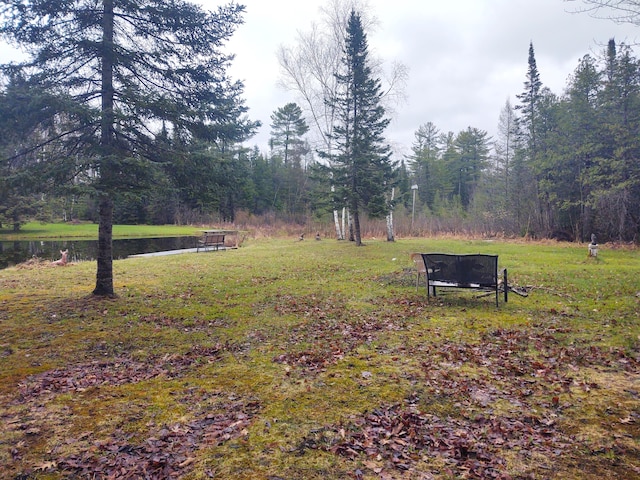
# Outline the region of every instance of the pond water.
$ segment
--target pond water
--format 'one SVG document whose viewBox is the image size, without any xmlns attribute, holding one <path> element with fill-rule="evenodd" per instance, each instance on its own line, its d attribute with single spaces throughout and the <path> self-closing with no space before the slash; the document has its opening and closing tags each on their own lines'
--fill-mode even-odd
<svg viewBox="0 0 640 480">
<path fill-rule="evenodd" d="M 60 258 L 60 250 L 68 249 L 68 255 L 69 261 L 78 261 L 95 260 L 97 253 L 97 240 L 33 240 L 29 241 L 0 241 L 0 269 L 26 261 L 35 256 L 44 260 L 56 260 Z M 113 259 L 121 259 L 136 254 L 191 248 L 196 247 L 198 237 L 192 236 L 181 236 L 179 237 L 169 237 L 122 239 L 113 240 Z"/>
</svg>

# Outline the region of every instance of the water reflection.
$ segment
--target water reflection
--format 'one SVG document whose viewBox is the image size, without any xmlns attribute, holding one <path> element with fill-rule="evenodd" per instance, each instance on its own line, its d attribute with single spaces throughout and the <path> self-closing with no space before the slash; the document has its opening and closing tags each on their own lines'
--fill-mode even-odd
<svg viewBox="0 0 640 480">
<path fill-rule="evenodd" d="M 60 250 L 69 249 L 69 261 L 79 261 L 94 260 L 97 255 L 97 240 L 51 240 L 42 241 L 36 240 L 29 241 L 16 241 L 0 242 L 0 269 L 24 262 L 34 257 L 46 260 L 56 260 L 60 258 Z M 113 240 L 113 259 L 120 259 L 125 258 L 130 255 L 180 249 L 192 248 L 196 247 L 197 237 L 191 236 L 182 236 L 180 237 L 168 237 L 125 239 Z"/>
</svg>

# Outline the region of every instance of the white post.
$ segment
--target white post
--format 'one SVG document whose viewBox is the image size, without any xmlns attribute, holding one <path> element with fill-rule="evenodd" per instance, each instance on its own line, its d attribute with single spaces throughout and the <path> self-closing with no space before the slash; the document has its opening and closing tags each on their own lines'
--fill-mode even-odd
<svg viewBox="0 0 640 480">
<path fill-rule="evenodd" d="M 418 189 L 418 185 L 414 183 L 411 187 L 412 193 L 413 193 L 412 198 L 413 198 L 412 203 L 412 212 L 411 227 L 411 231 L 413 235 L 414 222 L 415 216 L 415 206 L 416 192 Z"/>
<path fill-rule="evenodd" d="M 598 251 L 598 245 L 596 239 L 596 235 L 592 233 L 591 238 L 591 242 L 588 246 L 588 256 L 593 257 L 597 257 Z"/>
<path fill-rule="evenodd" d="M 393 209 L 390 209 L 389 213 L 386 218 L 387 228 L 387 241 L 394 241 L 394 237 L 393 216 Z M 395 187 L 392 187 L 391 198 L 391 202 L 394 202 Z"/>
</svg>

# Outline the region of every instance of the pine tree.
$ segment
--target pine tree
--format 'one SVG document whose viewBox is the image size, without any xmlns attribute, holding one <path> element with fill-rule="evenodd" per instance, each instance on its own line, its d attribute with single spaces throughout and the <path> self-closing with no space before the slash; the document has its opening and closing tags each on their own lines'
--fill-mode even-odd
<svg viewBox="0 0 640 480">
<path fill-rule="evenodd" d="M 553 221 L 550 204 L 550 199 L 545 190 L 544 183 L 550 183 L 550 178 L 546 175 L 553 172 L 547 167 L 548 132 L 554 127 L 553 108 L 555 97 L 547 88 L 543 88 L 537 66 L 533 44 L 530 42 L 528 57 L 528 68 L 523 92 L 516 97 L 521 101 L 515 108 L 521 112 L 518 118 L 525 148 L 522 166 L 536 172 L 536 181 L 534 185 L 539 191 L 534 192 L 535 209 L 526 216 L 534 219 L 533 230 L 551 233 Z"/>
<path fill-rule="evenodd" d="M 527 142 L 531 160 L 534 161 L 538 151 L 538 138 L 537 138 L 541 97 L 542 84 L 537 66 L 533 44 L 530 42 L 528 58 L 528 68 L 523 93 L 516 95 L 521 103 L 514 108 L 521 111 L 521 115 L 520 120 L 523 127 L 524 133 L 527 137 Z"/>
<path fill-rule="evenodd" d="M 437 163 L 440 157 L 440 133 L 437 127 L 431 121 L 421 125 L 415 133 L 415 138 L 412 148 L 412 154 L 409 158 L 414 184 L 418 186 L 418 200 L 420 204 L 426 205 L 431 209 L 433 209 L 436 190 L 436 173 Z"/>
<path fill-rule="evenodd" d="M 29 92 L 25 90 L 23 81 L 19 78 L 11 78 L 4 92 L 0 92 L 0 225 L 12 225 L 14 231 L 18 231 L 27 216 L 34 213 L 37 200 L 33 194 L 41 180 L 39 164 L 44 152 L 36 148 L 28 155 L 17 158 L 11 158 L 14 151 L 22 146 L 28 146 L 32 149 L 44 132 L 41 128 L 32 128 L 35 118 L 40 118 L 47 109 L 47 105 L 50 99 L 35 92 Z"/>
<path fill-rule="evenodd" d="M 72 170 L 92 173 L 85 177 L 99 203 L 99 235 L 95 295 L 113 295 L 112 234 L 114 199 L 121 194 L 128 194 L 148 181 L 149 164 L 158 158 L 153 139 L 153 125 L 164 120 L 188 137 L 197 136 L 224 146 L 246 138 L 257 125 L 241 117 L 247 110 L 240 98 L 243 85 L 228 78 L 226 70 L 233 56 L 222 52 L 222 48 L 240 22 L 244 7 L 233 3 L 210 13 L 185 0 L 87 0 L 65 1 L 41 0 L 8 0 L 4 3 L 0 35 L 22 46 L 33 56 L 22 64 L 4 66 L 5 71 L 13 75 L 21 72 L 32 85 L 66 100 L 63 109 L 74 125 L 43 140 L 43 144 L 63 144 L 61 160 L 83 161 Z"/>
<path fill-rule="evenodd" d="M 640 230 L 640 169 L 638 159 L 640 155 L 640 70 L 640 62 L 633 57 L 631 49 L 622 43 L 616 52 L 615 41 L 611 40 L 607 51 L 606 78 L 601 96 L 602 119 L 600 125 L 604 132 L 603 139 L 605 146 L 598 159 L 595 180 L 594 202 L 600 211 L 599 220 L 599 229 L 609 238 L 637 238 Z"/>
<path fill-rule="evenodd" d="M 589 55 L 584 55 L 570 79 L 562 105 L 560 119 L 561 125 L 560 132 L 553 147 L 555 161 L 548 166 L 554 172 L 554 182 L 550 185 L 560 214 L 559 225 L 561 230 L 571 232 L 574 239 L 588 239 L 593 231 L 590 222 L 592 211 L 589 200 L 593 186 L 592 179 L 595 160 L 604 153 L 600 140 L 602 132 L 598 110 L 598 98 L 601 92 L 602 74 L 598 70 L 595 60 Z"/>
<path fill-rule="evenodd" d="M 331 161 L 331 172 L 336 189 L 335 193 L 338 200 L 346 202 L 353 220 L 354 240 L 358 246 L 362 245 L 360 226 L 360 213 L 365 212 L 373 217 L 382 218 L 390 211 L 387 195 L 391 188 L 393 171 L 390 159 L 390 148 L 385 142 L 383 134 L 390 121 L 385 116 L 385 110 L 381 104 L 382 93 L 380 80 L 373 78 L 369 64 L 367 39 L 358 13 L 352 11 L 348 22 L 344 55 L 342 62 L 343 71 L 335 75 L 340 86 L 340 93 L 328 100 L 335 106 L 338 113 L 338 123 L 331 134 L 336 146 L 332 153 L 324 152 L 323 156 Z"/>
<path fill-rule="evenodd" d="M 273 179 L 279 182 L 278 196 L 281 201 L 281 206 L 290 219 L 301 220 L 300 216 L 304 214 L 307 206 L 308 194 L 306 190 L 306 182 L 307 156 L 310 152 L 309 143 L 302 137 L 310 130 L 303 116 L 301 108 L 295 103 L 289 103 L 278 109 L 271 115 L 271 134 L 270 143 L 272 156 L 271 160 L 276 169 L 276 175 Z"/>
<path fill-rule="evenodd" d="M 481 174 L 488 164 L 488 154 L 489 150 L 488 143 L 487 132 L 476 128 L 469 127 L 465 130 L 460 132 L 456 137 L 455 144 L 458 155 L 458 160 L 455 170 L 458 175 L 457 194 L 464 209 L 468 209 L 480 179 Z"/>
<path fill-rule="evenodd" d="M 310 130 L 303 116 L 301 108 L 295 103 L 289 103 L 282 107 L 277 109 L 271 116 L 271 137 L 270 144 L 273 151 L 281 154 L 285 165 L 292 163 L 301 166 L 302 158 L 306 153 L 308 149 L 305 148 L 306 143 L 302 137 Z"/>
</svg>

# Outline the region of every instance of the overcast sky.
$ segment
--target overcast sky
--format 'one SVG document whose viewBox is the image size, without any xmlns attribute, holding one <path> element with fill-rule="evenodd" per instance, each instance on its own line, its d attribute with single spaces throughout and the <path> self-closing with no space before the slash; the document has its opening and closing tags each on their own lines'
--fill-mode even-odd
<svg viewBox="0 0 640 480">
<path fill-rule="evenodd" d="M 370 14 L 378 19 L 376 30 L 367 32 L 371 54 L 388 63 L 400 62 L 408 68 L 405 103 L 399 106 L 386 133 L 387 139 L 398 154 L 409 154 L 416 130 L 421 125 L 431 121 L 443 132 L 452 131 L 456 133 L 471 126 L 495 135 L 500 113 L 509 97 L 514 106 L 517 102 L 516 95 L 522 92 L 526 74 L 529 43 L 533 42 L 541 82 L 558 95 L 562 94 L 568 78 L 584 54 L 600 55 L 611 37 L 631 45 L 640 42 L 640 28 L 571 12 L 583 4 L 579 1 L 568 3 L 561 0 L 369 0 Z M 232 78 L 244 81 L 246 102 L 251 120 L 260 120 L 263 124 L 258 134 L 247 143 L 266 151 L 272 112 L 290 102 L 298 101 L 295 93 L 282 90 L 277 84 L 281 74 L 276 55 L 279 46 L 295 46 L 298 31 L 308 31 L 326 0 L 236 0 L 246 6 L 244 21 L 228 44 L 229 51 L 236 55 L 231 71 Z M 215 9 L 227 0 L 197 0 L 207 9 Z M 12 55 L 6 46 L 0 46 L 0 62 L 7 62 Z"/>
<path fill-rule="evenodd" d="M 591 18 L 586 14 L 569 13 L 580 6 L 580 2 L 567 3 L 561 0 L 370 0 L 371 12 L 380 21 L 375 31 L 367 33 L 371 52 L 388 63 L 398 61 L 409 67 L 405 104 L 399 106 L 387 133 L 387 138 L 398 154 L 409 153 L 416 129 L 430 120 L 442 131 L 460 132 L 470 126 L 495 134 L 500 113 L 507 99 L 516 104 L 515 95 L 522 92 L 528 65 L 529 42 L 533 42 L 541 81 L 556 94 L 562 94 L 568 78 L 584 54 L 600 55 L 609 39 L 614 37 L 618 43 L 636 43 L 640 37 L 640 27 L 616 24 L 609 20 Z M 245 96 L 250 118 L 264 123 L 259 134 L 248 142 L 266 150 L 271 113 L 287 103 L 298 100 L 293 92 L 287 92 L 278 87 L 280 72 L 276 54 L 280 45 L 295 46 L 297 31 L 306 31 L 318 16 L 323 0 L 237 0 L 246 6 L 245 22 L 234 35 L 229 47 L 236 55 L 231 74 L 245 83 Z M 200 0 L 204 6 L 210 8 L 221 3 L 217 0 Z"/>
</svg>

